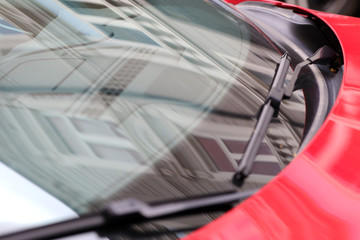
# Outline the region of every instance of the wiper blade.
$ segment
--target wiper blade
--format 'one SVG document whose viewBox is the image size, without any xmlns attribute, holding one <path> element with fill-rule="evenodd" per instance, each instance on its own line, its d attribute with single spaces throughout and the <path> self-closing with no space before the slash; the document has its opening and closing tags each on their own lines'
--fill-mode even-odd
<svg viewBox="0 0 360 240">
<path fill-rule="evenodd" d="M 277 117 L 280 108 L 281 100 L 290 98 L 299 75 L 303 67 L 313 64 L 319 64 L 323 65 L 330 64 L 337 56 L 336 52 L 326 45 L 317 51 L 313 56 L 296 65 L 294 72 L 289 82 L 286 81 L 286 77 L 289 69 L 291 60 L 287 53 L 284 54 L 281 59 L 275 72 L 274 78 L 267 96 L 260 110 L 260 114 L 254 129 L 246 147 L 242 158 L 239 163 L 239 165 L 233 178 L 233 184 L 239 187 L 242 186 L 246 178 L 250 175 L 254 161 L 272 118 Z"/>
<path fill-rule="evenodd" d="M 290 58 L 286 52 L 282 57 L 280 62 L 277 67 L 273 81 L 267 96 L 260 110 L 260 113 L 254 129 L 246 147 L 242 158 L 240 161 L 238 168 L 233 178 L 233 183 L 237 186 L 241 187 L 247 177 L 251 172 L 253 164 L 257 154 L 272 118 L 277 116 L 282 99 L 288 97 L 288 92 L 292 93 L 286 89 L 293 87 L 295 85 L 290 82 L 286 84 L 285 82 L 287 74 L 289 70 L 290 64 Z"/>
<path fill-rule="evenodd" d="M 112 233 L 126 229 L 129 225 L 154 220 L 164 219 L 172 217 L 191 215 L 196 213 L 220 211 L 226 211 L 232 208 L 236 204 L 254 194 L 258 190 L 225 193 L 221 194 L 204 196 L 192 199 L 172 201 L 153 204 L 149 204 L 136 199 L 127 199 L 111 203 L 99 214 L 88 216 L 82 216 L 78 218 L 57 223 L 10 234 L 0 236 L 0 240 L 39 240 L 59 238 L 92 231 L 96 231 L 101 235 L 106 235 L 107 232 Z"/>
</svg>

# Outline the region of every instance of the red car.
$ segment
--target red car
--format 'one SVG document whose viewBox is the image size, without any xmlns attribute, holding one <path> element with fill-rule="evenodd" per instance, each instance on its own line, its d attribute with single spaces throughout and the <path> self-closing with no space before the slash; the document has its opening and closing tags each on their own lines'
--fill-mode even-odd
<svg viewBox="0 0 360 240">
<path fill-rule="evenodd" d="M 320 12 L 272 0 L 253 1 L 187 0 L 176 1 L 166 0 L 48 0 L 26 1 L 9 0 L 0 2 L 0 139 L 1 143 L 0 160 L 0 240 L 23 239 L 51 239 L 70 236 L 74 239 L 178 239 L 331 239 L 359 239 L 358 219 L 360 215 L 358 162 L 359 148 L 358 114 L 360 49 L 357 45 L 360 19 Z"/>
<path fill-rule="evenodd" d="M 258 193 L 213 223 L 194 233 L 185 239 L 343 239 L 360 239 L 360 232 L 357 224 L 360 220 L 359 184 L 360 180 L 357 170 L 360 166 L 360 151 L 358 146 L 360 141 L 358 100 L 360 87 L 358 79 L 360 62 L 359 57 L 360 51 L 356 40 L 360 38 L 358 28 L 360 23 L 359 19 L 355 18 L 318 12 L 270 0 L 271 1 L 262 1 L 276 6 L 276 8 L 291 9 L 300 15 L 318 19 L 327 24 L 336 35 L 340 42 L 344 58 L 344 71 L 343 80 L 340 91 L 333 108 L 321 128 L 305 149 L 296 157 L 292 163 Z M 235 8 L 242 9 L 241 1 L 228 1 L 234 4 Z"/>
<path fill-rule="evenodd" d="M 302 7 L 307 8 L 318 10 L 326 12 L 341 14 L 346 15 L 354 15 L 358 16 L 359 8 L 359 3 L 358 1 L 348 0 L 284 0 L 281 2 L 285 2 L 291 4 L 297 5 Z"/>
</svg>

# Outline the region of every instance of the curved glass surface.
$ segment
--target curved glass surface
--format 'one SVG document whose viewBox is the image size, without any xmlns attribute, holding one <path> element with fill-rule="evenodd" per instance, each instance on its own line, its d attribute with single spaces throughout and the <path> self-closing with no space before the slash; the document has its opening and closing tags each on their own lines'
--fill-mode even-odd
<svg viewBox="0 0 360 240">
<path fill-rule="evenodd" d="M 66 205 L 79 215 L 96 211 L 112 200 L 131 197 L 150 202 L 167 199 L 185 198 L 204 194 L 225 192 L 234 189 L 230 181 L 254 126 L 257 112 L 264 100 L 280 55 L 267 39 L 242 18 L 236 18 L 210 1 L 176 0 L 141 1 L 107 0 L 2 0 L 0 7 L 0 161 Z M 280 117 L 272 122 L 258 154 L 252 174 L 239 191 L 262 187 L 286 166 L 297 151 L 303 130 L 305 115 L 304 101 L 301 92 L 295 92 L 292 98 L 282 105 Z M 193 221 L 200 225 L 212 220 L 219 214 L 202 214 L 192 220 L 184 219 L 160 222 L 156 226 L 162 229 L 193 228 Z"/>
</svg>

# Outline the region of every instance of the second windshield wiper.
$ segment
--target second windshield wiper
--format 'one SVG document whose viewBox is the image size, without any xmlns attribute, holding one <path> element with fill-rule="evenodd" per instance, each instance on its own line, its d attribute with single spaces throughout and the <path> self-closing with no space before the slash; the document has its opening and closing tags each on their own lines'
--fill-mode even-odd
<svg viewBox="0 0 360 240">
<path fill-rule="evenodd" d="M 242 186 L 246 178 L 250 175 L 254 161 L 272 118 L 277 117 L 280 108 L 280 104 L 283 99 L 289 99 L 294 89 L 295 84 L 303 67 L 313 64 L 319 64 L 323 65 L 331 63 L 337 56 L 336 52 L 326 45 L 317 51 L 313 56 L 296 65 L 294 72 L 290 80 L 286 82 L 286 77 L 289 70 L 291 60 L 287 53 L 284 54 L 281 59 L 275 72 L 274 78 L 267 96 L 260 110 L 260 114 L 254 129 L 246 147 L 242 158 L 239 163 L 237 170 L 233 178 L 233 184 L 239 187 Z"/>
<path fill-rule="evenodd" d="M 254 194 L 257 190 L 251 191 L 222 193 L 222 194 L 203 196 L 197 198 L 182 200 L 170 201 L 161 203 L 149 204 L 136 199 L 127 199 L 113 202 L 108 205 L 101 213 L 88 216 L 82 216 L 79 218 L 48 225 L 6 235 L 0 236 L 0 240 L 32 240 L 51 239 L 69 236 L 86 232 L 95 231 L 104 235 L 108 233 L 120 232 L 128 227 L 132 224 L 145 222 L 153 220 L 170 218 L 172 217 L 183 216 L 206 212 L 228 211 L 236 204 Z"/>
</svg>

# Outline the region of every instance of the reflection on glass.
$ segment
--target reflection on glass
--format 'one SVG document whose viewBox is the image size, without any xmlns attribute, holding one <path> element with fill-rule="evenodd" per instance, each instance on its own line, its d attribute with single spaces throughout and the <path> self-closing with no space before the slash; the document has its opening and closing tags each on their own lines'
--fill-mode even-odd
<svg viewBox="0 0 360 240">
<path fill-rule="evenodd" d="M 235 19 L 207 2 L 197 1 L 135 1 L 57 0 L 36 1 L 9 0 L 0 2 L 1 15 L 0 20 L 0 139 L 1 143 L 0 160 L 81 214 L 97 210 L 115 199 L 133 197 L 148 201 L 187 197 L 233 190 L 230 180 L 254 125 L 257 112 L 265 96 L 279 56 L 269 43 L 244 20 Z M 244 186 L 244 190 L 263 186 L 287 164 L 297 150 L 304 120 L 304 104 L 300 94 L 295 94 L 282 111 L 281 119 L 273 122 L 259 152 L 252 175 Z M 192 228 L 194 219 L 165 221 L 158 224 L 159 228 L 173 229 L 181 227 Z M 199 215 L 194 222 L 205 223 L 219 215 Z M 294 111 L 299 117 L 295 126 L 291 125 L 287 116 L 293 116 Z"/>
</svg>

